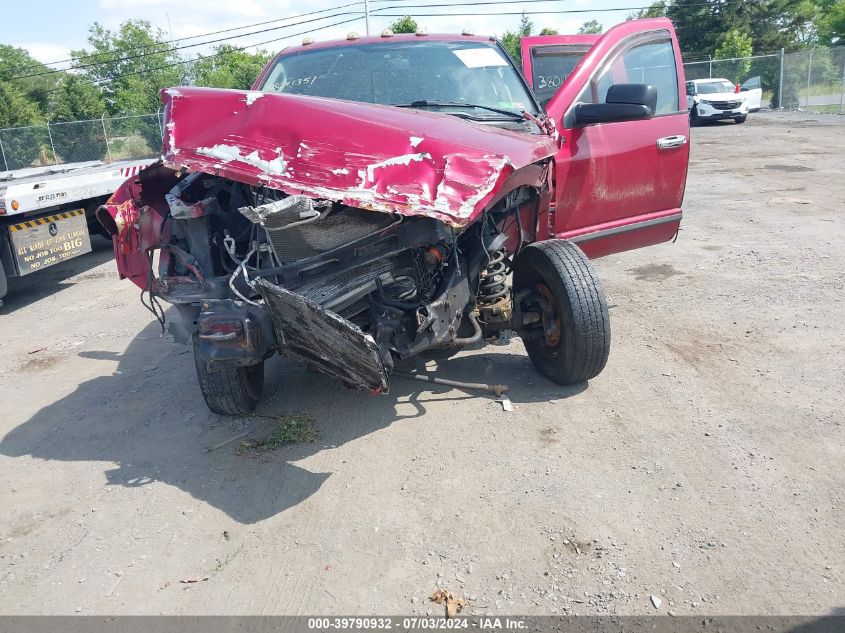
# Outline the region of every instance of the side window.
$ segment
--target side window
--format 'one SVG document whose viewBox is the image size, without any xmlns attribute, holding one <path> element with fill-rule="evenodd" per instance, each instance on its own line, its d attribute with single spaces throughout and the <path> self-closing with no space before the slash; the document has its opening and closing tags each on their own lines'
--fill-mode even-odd
<svg viewBox="0 0 845 633">
<path fill-rule="evenodd" d="M 695 94 L 695 84 L 692 82 L 687 82 L 686 85 L 686 94 L 689 96 L 694 96 Z"/>
<path fill-rule="evenodd" d="M 636 44 L 623 50 L 596 76 L 585 87 L 577 101 L 588 103 L 604 103 L 608 89 L 611 85 L 623 83 L 643 83 L 653 85 L 657 91 L 657 114 L 679 112 L 679 90 L 674 51 L 671 40 L 667 39 Z"/>
<path fill-rule="evenodd" d="M 757 77 L 753 77 L 749 79 L 742 84 L 741 89 L 744 90 L 749 90 L 761 88 L 761 79 L 758 75 Z"/>
<path fill-rule="evenodd" d="M 534 92 L 544 107 L 561 86 L 577 64 L 589 50 L 590 46 L 578 45 L 547 45 L 545 46 L 534 46 L 530 48 L 533 74 L 533 84 Z"/>
</svg>

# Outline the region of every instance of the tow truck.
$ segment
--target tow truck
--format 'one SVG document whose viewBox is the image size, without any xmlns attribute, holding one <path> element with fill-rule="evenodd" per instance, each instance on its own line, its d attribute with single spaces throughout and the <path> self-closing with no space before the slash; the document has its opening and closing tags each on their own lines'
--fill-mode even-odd
<svg viewBox="0 0 845 633">
<path fill-rule="evenodd" d="M 152 162 L 150 158 L 115 162 L 93 161 L 29 168 L 0 172 L 0 305 L 8 290 L 7 278 L 25 276 L 87 253 L 91 251 L 91 233 L 104 234 L 93 213 L 123 181 L 135 175 Z"/>
</svg>

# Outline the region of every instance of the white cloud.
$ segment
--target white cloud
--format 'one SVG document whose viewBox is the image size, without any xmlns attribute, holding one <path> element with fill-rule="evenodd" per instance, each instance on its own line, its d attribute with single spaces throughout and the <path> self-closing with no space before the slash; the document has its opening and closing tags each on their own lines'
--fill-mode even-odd
<svg viewBox="0 0 845 633">
<path fill-rule="evenodd" d="M 43 63 L 53 62 L 70 58 L 70 49 L 54 44 L 47 42 L 24 42 L 12 45 L 27 50 L 37 60 Z"/>
</svg>

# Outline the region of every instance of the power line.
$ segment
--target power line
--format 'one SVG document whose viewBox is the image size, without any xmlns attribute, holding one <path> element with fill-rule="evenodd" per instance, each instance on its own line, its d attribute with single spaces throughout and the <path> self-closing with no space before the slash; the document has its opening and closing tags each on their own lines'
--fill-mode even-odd
<svg viewBox="0 0 845 633">
<path fill-rule="evenodd" d="M 75 66 L 74 69 L 83 69 L 108 64 L 137 59 L 157 54 L 164 54 L 189 48 L 211 44 L 301 25 L 347 15 L 364 15 L 359 11 L 346 11 L 283 25 L 197 43 L 131 55 Z M 432 3 L 420 4 L 395 4 L 373 9 L 370 13 L 382 17 L 403 17 L 407 13 L 383 13 L 395 9 L 423 9 L 480 6 L 547 3 L 553 0 L 483 0 L 471 2 Z M 496 15 L 524 15 L 573 14 L 630 11 L 647 9 L 651 6 L 628 7 L 595 9 L 572 9 L 566 10 L 497 12 Z M 188 37 L 159 42 L 161 44 L 176 41 L 190 40 L 276 22 L 323 13 L 331 9 L 325 9 L 296 16 L 265 21 L 239 27 L 234 27 Z M 459 12 L 457 13 L 433 13 L 417 14 L 417 17 L 459 17 L 489 15 L 480 13 Z M 10 80 L 17 80 L 67 72 L 63 69 L 53 69 L 42 72 L 15 76 Z M 235 48 L 231 52 L 241 51 L 254 46 L 258 46 L 294 36 L 285 36 L 264 42 Z M 104 53 L 99 53 L 48 63 L 55 64 L 69 61 L 102 57 Z M 361 0 L 336 7 L 340 9 L 362 4 Z M 162 68 L 191 62 L 195 60 L 180 60 Z M 204 59 L 226 54 L 226 51 L 214 55 L 197 57 Z M 727 0 L 722 4 L 735 4 L 742 0 Z M 710 6 L 710 3 L 704 2 L 688 6 Z M 396 2 L 399 0 L 370 0 L 374 2 Z M 157 69 L 146 69 L 130 74 L 138 74 Z M 341 24 L 354 21 L 359 18 L 342 21 Z M 326 27 L 310 29 L 316 31 Z M 54 90 L 37 92 L 48 93 Z"/>
<path fill-rule="evenodd" d="M 553 0 L 485 0 L 487 1 L 463 2 L 453 2 L 437 4 L 399 4 L 373 9 L 372 12 L 383 11 L 395 9 L 420 8 L 439 8 L 461 6 L 483 6 L 509 4 L 531 4 L 549 2 Z M 651 5 L 630 7 L 578 9 L 525 12 L 527 14 L 552 14 L 607 12 L 635 11 L 653 8 Z M 683 8 L 694 7 L 715 6 L 708 2 L 703 2 L 695 4 L 686 4 Z M 464 16 L 469 15 L 485 15 L 487 14 L 454 13 L 450 14 L 428 14 L 433 16 L 448 15 Z M 730 4 L 739 4 L 744 0 L 726 0 L 718 6 L 724 6 Z M 396 2 L 402 0 L 370 0 L 374 2 Z M 524 12 L 514 13 L 498 13 L 495 15 L 518 15 Z M 380 14 L 386 17 L 395 17 L 392 15 Z M 426 13 L 419 16 L 424 18 Z"/>
<path fill-rule="evenodd" d="M 181 46 L 153 51 L 85 64 L 73 67 L 74 71 L 109 64 L 143 58 L 151 55 L 164 54 L 193 47 L 206 45 L 283 29 L 341 16 L 350 15 L 362 16 L 361 11 L 346 11 L 293 23 L 227 37 Z M 12 77 L 9 80 L 19 80 L 66 72 L 64 69 L 55 69 L 37 73 Z M 253 44 L 245 47 L 257 46 L 261 44 Z"/>
<path fill-rule="evenodd" d="M 299 36 L 309 34 L 321 30 L 357 21 L 361 18 L 356 17 L 330 24 L 311 28 L 307 30 L 297 33 L 289 34 L 266 41 L 250 44 L 230 50 L 204 56 L 199 55 L 195 58 L 191 59 L 185 59 L 162 65 L 157 67 L 123 73 L 112 76 L 104 80 L 95 81 L 92 83 L 101 84 L 130 76 L 144 74 L 178 66 L 184 64 L 192 64 L 203 60 L 216 58 L 247 49 L 256 46 L 260 46 Z M 62 87 L 58 87 L 47 90 L 36 90 L 32 92 L 46 95 L 59 91 Z"/>
<path fill-rule="evenodd" d="M 159 41 L 154 44 L 167 44 L 175 42 L 181 42 L 239 30 L 261 26 L 285 20 L 290 20 L 319 14 L 360 5 L 362 4 L 362 0 L 334 7 L 281 18 L 213 31 L 186 37 Z M 99 57 L 109 53 L 93 53 L 56 61 L 33 64 L 23 67 L 22 71 L 43 66 L 49 66 Z M 352 11 L 340 14 L 333 14 L 319 19 L 326 19 L 340 15 L 350 15 Z M 251 33 L 245 33 L 231 38 L 239 37 L 267 31 L 272 29 Z M 279 28 L 301 24 L 308 22 L 299 22 L 280 26 Z M 122 58 L 101 62 L 110 63 L 123 60 Z M 208 41 L 190 46 L 197 46 L 209 43 Z M 50 72 L 60 72 L 67 69 L 57 69 Z M 148 54 L 153 54 L 168 51 L 154 51 Z M 179 50 L 177 48 L 167 50 Z M 24 75 L 28 76 L 39 76 L 37 75 Z"/>
</svg>

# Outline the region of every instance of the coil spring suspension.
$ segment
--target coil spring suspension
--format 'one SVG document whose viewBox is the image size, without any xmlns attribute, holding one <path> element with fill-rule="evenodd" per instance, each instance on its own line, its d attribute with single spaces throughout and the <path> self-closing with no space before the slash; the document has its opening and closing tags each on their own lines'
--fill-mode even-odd
<svg viewBox="0 0 845 633">
<path fill-rule="evenodd" d="M 505 253 L 502 249 L 492 253 L 485 269 L 480 274 L 478 294 L 478 303 L 482 306 L 488 306 L 495 303 L 508 294 L 508 288 L 506 282 L 508 268 L 505 258 Z"/>
</svg>

